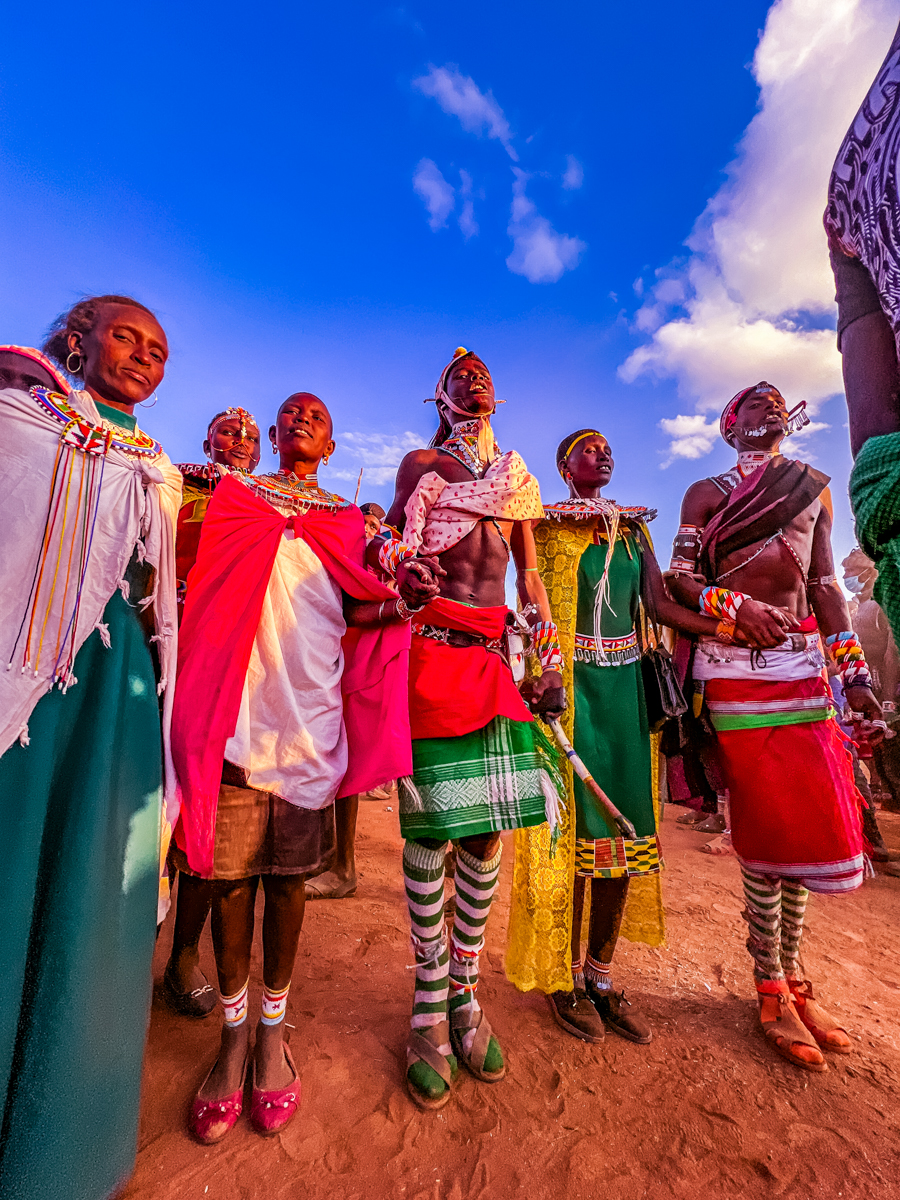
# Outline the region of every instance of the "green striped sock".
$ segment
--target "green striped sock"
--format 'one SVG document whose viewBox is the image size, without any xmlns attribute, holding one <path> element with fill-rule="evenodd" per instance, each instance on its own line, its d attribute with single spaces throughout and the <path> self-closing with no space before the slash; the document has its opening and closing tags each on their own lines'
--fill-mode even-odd
<svg viewBox="0 0 900 1200">
<path fill-rule="evenodd" d="M 780 933 L 781 929 L 782 887 L 781 880 L 756 874 L 742 866 L 741 870 L 746 904 L 744 915 L 749 927 L 748 949 L 754 960 L 754 975 L 759 980 L 784 980 L 780 951 L 781 947 Z"/>
<path fill-rule="evenodd" d="M 502 850 L 502 845 L 490 861 L 482 861 L 459 847 L 455 874 L 456 910 L 450 942 L 450 987 L 453 993 L 449 1002 L 450 1012 L 469 1005 L 475 1012 L 480 1008 L 476 994 L 478 979 L 478 957 L 484 945 L 484 933 L 498 879 Z M 488 1072 L 500 1071 L 503 1066 L 503 1056 L 496 1038 L 491 1037 L 484 1066 Z M 466 1054 L 470 1052 L 475 1031 L 465 1035 L 463 1043 Z"/>
<path fill-rule="evenodd" d="M 807 889 L 794 881 L 783 879 L 782 884 L 781 960 L 785 975 L 792 979 L 803 978 L 803 972 L 799 957 L 805 915 L 809 894 Z"/>
<path fill-rule="evenodd" d="M 444 908 L 445 846 L 434 850 L 414 841 L 406 841 L 403 853 L 404 880 L 411 925 L 411 937 L 415 960 L 415 990 L 411 1027 L 427 1035 L 428 1030 L 447 1020 L 449 953 L 445 936 Z M 446 1088 L 445 1083 L 430 1066 L 411 1055 L 407 1074 L 417 1089 L 438 1098 Z M 436 1049 L 451 1062 L 451 1067 L 455 1070 L 455 1061 L 448 1041 L 436 1045 Z"/>
</svg>

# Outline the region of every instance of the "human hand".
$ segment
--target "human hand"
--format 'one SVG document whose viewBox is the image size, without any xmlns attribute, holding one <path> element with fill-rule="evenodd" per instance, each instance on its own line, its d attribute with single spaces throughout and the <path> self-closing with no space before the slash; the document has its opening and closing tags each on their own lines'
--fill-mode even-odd
<svg viewBox="0 0 900 1200">
<path fill-rule="evenodd" d="M 447 575 L 435 557 L 418 557 L 405 560 L 397 567 L 396 582 L 402 597 L 407 604 L 414 608 L 423 606 L 439 594 L 438 577 Z"/>
<path fill-rule="evenodd" d="M 541 676 L 526 681 L 522 686 L 522 694 L 531 711 L 537 714 L 554 717 L 558 717 L 568 707 L 561 675 L 556 671 L 545 671 Z"/>
<path fill-rule="evenodd" d="M 845 697 L 848 705 L 854 714 L 860 714 L 854 720 L 854 732 L 858 741 L 869 747 L 877 746 L 884 738 L 886 728 L 881 707 L 870 688 L 859 686 L 848 686 L 845 690 Z"/>
<path fill-rule="evenodd" d="M 785 609 L 750 599 L 741 604 L 737 612 L 735 632 L 738 643 L 756 649 L 774 648 L 784 642 L 791 632 L 799 629 L 799 620 Z"/>
</svg>

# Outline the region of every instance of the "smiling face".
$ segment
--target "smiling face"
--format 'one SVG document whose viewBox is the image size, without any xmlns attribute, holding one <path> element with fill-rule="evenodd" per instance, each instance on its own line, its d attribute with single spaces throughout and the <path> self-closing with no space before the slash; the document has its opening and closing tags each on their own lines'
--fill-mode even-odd
<svg viewBox="0 0 900 1200">
<path fill-rule="evenodd" d="M 738 407 L 733 428 L 734 444 L 738 451 L 766 451 L 776 448 L 787 434 L 787 403 L 775 387 L 759 390 L 754 390 L 741 401 Z"/>
<path fill-rule="evenodd" d="M 101 310 L 99 318 L 93 328 L 84 334 L 73 332 L 68 335 L 69 350 L 83 356 L 84 364 L 83 374 L 85 388 L 95 399 L 128 412 L 152 395 L 163 379 L 168 352 L 167 340 L 161 326 L 151 314 L 135 307 L 108 303 Z"/>
<path fill-rule="evenodd" d="M 447 414 L 451 422 L 466 419 L 467 414 L 473 417 L 492 414 L 495 408 L 495 394 L 490 372 L 480 359 L 472 355 L 459 358 L 451 370 L 444 389 L 456 406 L 464 410 L 464 415 L 456 414 L 451 411 Z"/>
<path fill-rule="evenodd" d="M 243 422 L 244 433 L 241 432 L 242 424 L 241 418 L 236 416 L 220 418 L 216 423 L 209 439 L 204 442 L 204 452 L 208 454 L 212 461 L 252 473 L 258 465 L 261 453 L 260 432 L 256 424 L 249 420 Z"/>
<path fill-rule="evenodd" d="M 293 395 L 284 402 L 279 410 L 276 422 L 269 430 L 270 441 L 280 455 L 281 467 L 285 470 L 292 470 L 299 475 L 312 473 L 316 471 L 321 460 L 333 453 L 335 446 L 332 436 L 332 422 L 329 411 L 323 402 L 313 394 L 300 392 Z"/>
<path fill-rule="evenodd" d="M 596 432 L 585 437 L 577 443 L 568 456 L 564 469 L 572 494 L 585 497 L 595 495 L 609 482 L 614 468 L 614 463 L 610 447 L 605 437 Z"/>
</svg>

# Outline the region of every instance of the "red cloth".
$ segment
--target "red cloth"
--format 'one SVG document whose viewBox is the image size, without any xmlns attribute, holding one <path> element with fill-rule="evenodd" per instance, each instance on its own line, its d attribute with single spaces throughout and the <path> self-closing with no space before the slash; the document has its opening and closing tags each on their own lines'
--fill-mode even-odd
<svg viewBox="0 0 900 1200">
<path fill-rule="evenodd" d="M 863 883 L 864 864 L 861 819 L 862 798 L 854 784 L 852 762 L 834 719 L 808 723 L 717 732 L 720 762 L 730 794 L 732 840 L 738 858 L 750 869 L 762 874 L 795 878 L 812 891 L 830 893 L 851 890 Z M 708 702 L 762 702 L 826 696 L 825 680 L 817 676 L 795 682 L 766 682 L 720 679 L 707 681 L 705 694 Z"/>
<path fill-rule="evenodd" d="M 196 560 L 202 528 L 202 516 L 198 520 L 196 512 L 197 507 L 201 505 L 204 515 L 211 497 L 192 495 L 182 505 L 178 513 L 176 538 L 176 580 L 180 583 L 185 581 Z"/>
<path fill-rule="evenodd" d="M 172 751 L 182 795 L 181 821 L 175 835 L 193 870 L 207 876 L 212 870 L 216 810 L 225 746 L 235 727 L 247 669 L 271 572 L 283 532 L 290 526 L 312 549 L 337 584 L 354 599 L 378 602 L 396 597 L 364 567 L 365 538 L 362 514 L 355 506 L 335 511 L 314 511 L 293 518 L 285 516 L 230 475 L 218 484 L 204 519 L 197 560 L 191 571 L 179 639 L 178 672 L 173 708 Z M 369 629 L 349 628 L 343 642 L 345 661 L 342 683 L 349 761 L 338 796 L 365 791 L 390 778 L 411 773 L 411 749 L 406 694 L 409 630 L 405 623 Z"/>
<path fill-rule="evenodd" d="M 532 721 L 533 717 L 514 682 L 509 667 L 500 655 L 481 646 L 453 647 L 414 633 L 410 652 L 409 701 L 412 738 L 455 737 L 481 729 L 498 715 L 517 721 Z M 416 623 L 455 629 L 496 639 L 503 635 L 508 608 L 504 605 L 486 608 L 473 608 L 440 596 L 415 616 Z"/>
</svg>

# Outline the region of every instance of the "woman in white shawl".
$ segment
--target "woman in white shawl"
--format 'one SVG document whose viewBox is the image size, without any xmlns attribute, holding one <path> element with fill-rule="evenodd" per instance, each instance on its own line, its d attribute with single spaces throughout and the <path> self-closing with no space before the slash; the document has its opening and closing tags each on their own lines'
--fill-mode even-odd
<svg viewBox="0 0 900 1200">
<path fill-rule="evenodd" d="M 158 444 L 138 428 L 132 411 L 154 393 L 163 376 L 168 351 L 165 334 L 151 312 L 127 297 L 103 296 L 82 301 L 59 320 L 44 348 L 82 387 L 67 393 L 40 386 L 0 389 L 0 562 L 0 875 L 6 887 L 0 931 L 0 1079 L 4 1104 L 0 1157 L 0 1196 L 64 1195 L 74 1200 L 99 1200 L 118 1190 L 133 1169 L 141 1063 L 150 995 L 150 966 L 156 927 L 161 834 L 174 814 L 163 806 L 167 753 L 158 697 L 171 681 L 176 635 L 174 532 L 182 479 Z"/>
</svg>

